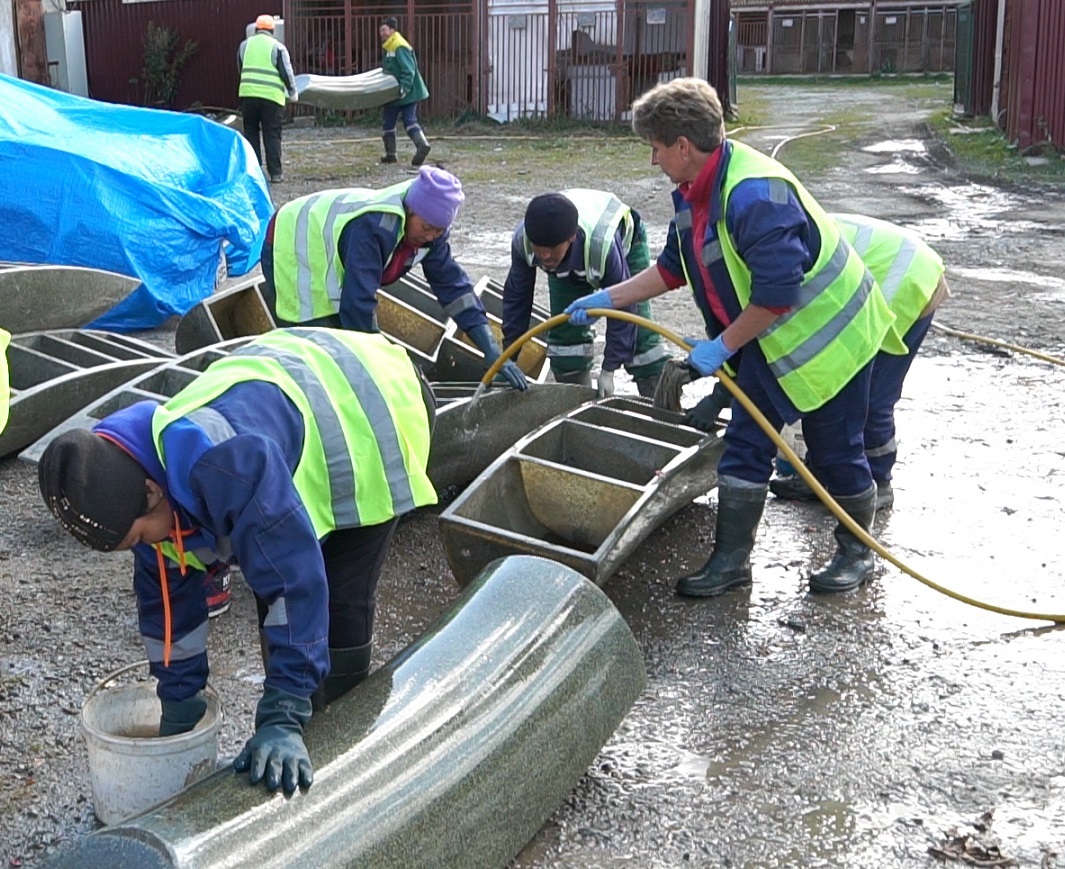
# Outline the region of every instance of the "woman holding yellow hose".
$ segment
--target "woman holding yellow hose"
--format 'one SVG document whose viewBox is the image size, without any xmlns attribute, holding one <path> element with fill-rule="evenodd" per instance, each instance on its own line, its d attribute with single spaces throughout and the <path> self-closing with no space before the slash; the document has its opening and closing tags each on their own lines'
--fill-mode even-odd
<svg viewBox="0 0 1065 869">
<path fill-rule="evenodd" d="M 673 196 L 676 213 L 657 265 L 613 287 L 578 299 L 565 310 L 577 325 L 587 321 L 587 308 L 626 306 L 688 284 L 711 339 L 695 341 L 688 362 L 702 377 L 711 375 L 736 355 L 738 364 L 737 384 L 776 429 L 802 418 L 811 468 L 847 514 L 863 529 L 870 528 L 875 512 L 876 491 L 864 450 L 863 429 L 868 405 L 871 362 L 889 335 L 894 317 L 867 269 L 824 210 L 783 165 L 741 143 L 725 141 L 721 106 L 715 91 L 706 81 L 686 77 L 657 85 L 633 105 L 633 129 L 652 146 L 652 160 L 678 187 Z M 776 447 L 741 404 L 734 402 L 719 468 L 717 524 L 713 551 L 703 568 L 677 582 L 678 594 L 699 597 L 712 596 L 751 582 L 750 556 L 762 514 Z M 838 548 L 828 566 L 810 576 L 811 591 L 838 592 L 857 588 L 873 574 L 873 552 L 840 523 L 835 532 Z"/>
</svg>

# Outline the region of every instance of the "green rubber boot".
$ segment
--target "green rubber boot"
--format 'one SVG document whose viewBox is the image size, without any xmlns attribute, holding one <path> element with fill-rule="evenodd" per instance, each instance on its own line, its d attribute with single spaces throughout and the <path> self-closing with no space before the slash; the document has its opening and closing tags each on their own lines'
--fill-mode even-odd
<svg viewBox="0 0 1065 869">
<path fill-rule="evenodd" d="M 382 134 L 385 154 L 381 157 L 380 162 L 384 164 L 395 164 L 397 161 L 397 155 L 396 150 L 397 146 L 397 142 L 395 133 Z"/>
<path fill-rule="evenodd" d="M 349 648 L 329 648 L 330 671 L 311 698 L 313 712 L 321 711 L 366 678 L 369 672 L 372 649 L 372 643 Z"/>
<path fill-rule="evenodd" d="M 426 137 L 422 129 L 419 127 L 409 132 L 410 137 L 416 148 L 415 154 L 411 161 L 412 167 L 420 167 L 425 161 L 431 149 L 431 146 Z"/>
<path fill-rule="evenodd" d="M 710 558 L 700 570 L 679 580 L 675 589 L 679 595 L 691 597 L 708 597 L 720 595 L 732 588 L 747 585 L 753 582 L 749 556 L 753 550 L 757 528 L 761 518 L 768 490 L 768 486 L 754 486 L 730 477 L 721 477 L 718 482 L 719 496 L 714 548 Z"/>
<path fill-rule="evenodd" d="M 871 549 L 855 537 L 842 523 L 838 523 L 834 532 L 838 545 L 837 550 L 828 566 L 812 575 L 809 580 L 810 590 L 815 593 L 840 593 L 858 588 L 872 576 L 874 567 L 874 557 Z M 837 502 L 854 521 L 868 533 L 876 513 L 877 489 L 874 484 L 867 491 L 856 496 L 834 498 Z"/>
</svg>

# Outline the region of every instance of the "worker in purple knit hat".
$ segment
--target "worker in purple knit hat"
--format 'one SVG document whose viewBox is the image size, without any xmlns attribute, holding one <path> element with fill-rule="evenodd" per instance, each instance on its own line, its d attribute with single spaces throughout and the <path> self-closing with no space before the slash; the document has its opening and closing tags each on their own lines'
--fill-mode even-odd
<svg viewBox="0 0 1065 869">
<path fill-rule="evenodd" d="M 360 188 L 328 190 L 298 198 L 280 207 L 269 224 L 261 260 L 265 295 L 279 326 L 322 326 L 368 332 L 378 332 L 376 315 L 377 291 L 406 275 L 416 264 L 421 266 L 425 279 L 444 310 L 485 356 L 486 370 L 502 351 L 488 324 L 488 317 L 468 275 L 455 260 L 450 245 L 450 228 L 465 198 L 459 178 L 438 167 L 422 167 L 417 177 L 379 190 Z M 508 360 L 499 372 L 514 389 L 526 390 L 528 383 L 515 362 Z"/>
</svg>

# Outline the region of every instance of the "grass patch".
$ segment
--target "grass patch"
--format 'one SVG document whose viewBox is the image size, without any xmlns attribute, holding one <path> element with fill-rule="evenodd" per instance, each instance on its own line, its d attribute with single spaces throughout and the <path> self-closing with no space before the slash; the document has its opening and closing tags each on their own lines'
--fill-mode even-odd
<svg viewBox="0 0 1065 869">
<path fill-rule="evenodd" d="M 952 110 L 944 110 L 933 117 L 931 124 L 936 135 L 952 154 L 959 169 L 967 174 L 981 176 L 1014 183 L 1041 181 L 1057 184 L 1065 182 L 1065 156 L 1050 149 L 1037 156 L 1036 162 L 1031 162 L 993 125 L 988 117 L 965 119 L 955 117 Z"/>
</svg>

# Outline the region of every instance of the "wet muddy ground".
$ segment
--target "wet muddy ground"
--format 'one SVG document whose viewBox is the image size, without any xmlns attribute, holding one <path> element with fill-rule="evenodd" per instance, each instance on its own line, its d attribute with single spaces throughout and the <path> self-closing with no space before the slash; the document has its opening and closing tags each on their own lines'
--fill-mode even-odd
<svg viewBox="0 0 1065 869">
<path fill-rule="evenodd" d="M 1039 869 L 1065 865 L 1065 779 L 1062 634 L 1044 621 L 1001 616 L 932 590 L 882 559 L 874 582 L 857 593 L 833 598 L 807 596 L 804 577 L 831 553 L 833 522 L 822 507 L 770 501 L 757 542 L 754 587 L 702 603 L 678 599 L 671 590 L 676 577 L 702 564 L 711 546 L 715 501 L 712 493 L 674 516 L 606 583 L 605 590 L 627 619 L 645 655 L 649 686 L 583 779 L 512 865 L 519 867 L 725 866 L 734 867 L 916 867 L 942 865 L 929 849 L 972 861 L 1002 855 Z M 894 509 L 876 518 L 875 534 L 890 551 L 928 579 L 978 601 L 1034 613 L 1065 613 L 1062 477 L 1065 472 L 1065 368 L 932 331 L 913 369 L 898 411 L 900 453 Z M 930 138 L 922 119 L 950 99 L 950 89 L 741 87 L 740 98 L 762 102 L 774 127 L 740 130 L 735 135 L 787 162 L 830 210 L 863 212 L 920 229 L 944 256 L 954 297 L 936 319 L 953 328 L 1065 356 L 1065 197 L 1053 188 L 1003 188 L 960 173 L 945 145 Z M 62 843 L 94 829 L 87 763 L 77 715 L 85 696 L 104 674 L 141 658 L 127 558 L 85 551 L 57 530 L 40 503 L 33 468 L 8 459 L 0 466 L 0 867 L 32 866 Z M 668 183 L 646 162 L 646 147 L 633 143 L 634 159 L 618 160 L 609 142 L 517 162 L 508 143 L 485 141 L 468 147 L 438 139 L 433 152 L 464 178 L 469 199 L 454 233 L 456 251 L 472 275 L 505 276 L 508 237 L 530 194 L 575 184 L 613 189 L 645 215 L 654 248 L 662 243 L 670 211 Z M 436 510 L 404 519 L 383 581 L 375 659 L 385 661 L 416 637 L 458 594 L 436 534 Z M 377 168 L 374 131 L 286 130 L 286 183 L 274 191 L 279 202 L 328 186 L 378 184 L 404 172 Z M 260 676 L 251 594 L 237 582 L 231 611 L 211 624 L 212 681 L 227 703 L 221 750 L 231 756 L 248 733 Z M 792 139 L 844 114 L 851 118 L 851 141 L 803 169 L 813 138 Z M 683 335 L 698 328 L 694 308 L 681 292 L 658 301 L 655 317 Z"/>
</svg>

